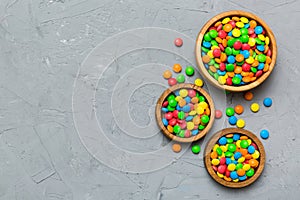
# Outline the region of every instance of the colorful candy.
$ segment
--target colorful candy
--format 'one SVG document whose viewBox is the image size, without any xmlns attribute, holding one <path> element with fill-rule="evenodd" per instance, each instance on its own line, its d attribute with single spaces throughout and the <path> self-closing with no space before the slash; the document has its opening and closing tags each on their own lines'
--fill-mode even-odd
<svg viewBox="0 0 300 200">
<path fill-rule="evenodd" d="M 162 111 L 162 122 L 163 124 L 169 132 L 179 137 L 186 138 L 190 137 L 195 136 L 204 129 L 210 120 L 210 108 L 205 97 L 200 94 L 197 90 L 191 89 L 180 89 L 170 94 L 163 103 L 161 111 Z"/>
<path fill-rule="evenodd" d="M 237 133 L 232 133 L 234 134 L 229 134 L 222 136 L 214 146 L 212 150 L 210 155 L 212 167 L 218 176 L 219 177 L 229 182 L 239 182 L 244 181 L 248 179 L 254 175 L 259 165 L 260 154 L 255 143 L 251 139 L 244 135 Z"/>
<path fill-rule="evenodd" d="M 199 154 L 201 150 L 201 147 L 197 144 L 193 144 L 191 148 L 192 152 L 195 154 Z"/>
<path fill-rule="evenodd" d="M 266 107 L 270 107 L 272 104 L 272 99 L 268 97 L 264 99 L 263 102 L 264 106 Z"/>
<path fill-rule="evenodd" d="M 229 117 L 233 116 L 235 111 L 234 110 L 232 107 L 228 107 L 226 110 L 226 115 Z"/>
<path fill-rule="evenodd" d="M 265 130 L 261 130 L 260 135 L 262 139 L 268 139 L 269 135 L 269 131 L 264 129 Z"/>
<path fill-rule="evenodd" d="M 179 144 L 176 143 L 172 145 L 172 149 L 175 153 L 179 153 L 180 152 L 182 148 L 180 144 Z"/>
<path fill-rule="evenodd" d="M 226 17 L 220 21 L 216 22 L 214 26 L 210 27 L 204 35 L 201 50 L 202 60 L 209 74 L 217 80 L 221 85 L 238 86 L 245 85 L 253 82 L 269 70 L 269 66 L 272 60 L 272 52 L 269 46 L 270 44 L 270 39 L 262 26 L 258 24 L 255 20 L 244 17 Z"/>
<path fill-rule="evenodd" d="M 250 107 L 251 111 L 256 113 L 257 112 L 259 111 L 260 107 L 258 103 L 252 103 Z"/>
<path fill-rule="evenodd" d="M 164 70 L 163 77 L 166 79 L 168 79 L 172 77 L 172 72 L 170 70 L 166 70 L 165 72 Z"/>
<path fill-rule="evenodd" d="M 181 72 L 182 70 L 182 68 L 180 64 L 174 64 L 173 67 L 173 71 L 177 73 Z"/>
<path fill-rule="evenodd" d="M 186 67 L 186 71 L 185 69 L 186 75 L 191 76 L 194 74 L 194 68 L 191 66 Z"/>
<path fill-rule="evenodd" d="M 236 126 L 239 128 L 244 128 L 245 126 L 245 121 L 242 119 L 238 119 L 236 123 Z"/>
<path fill-rule="evenodd" d="M 234 109 L 235 113 L 239 115 L 243 113 L 244 109 L 242 105 L 238 104 L 239 105 L 236 105 Z"/>
<path fill-rule="evenodd" d="M 174 41 L 175 46 L 180 47 L 183 45 L 183 40 L 180 38 L 176 38 Z"/>
<path fill-rule="evenodd" d="M 245 100 L 250 101 L 253 99 L 253 93 L 251 92 L 246 92 L 244 95 Z"/>
<path fill-rule="evenodd" d="M 201 87 L 203 86 L 203 81 L 201 79 L 197 78 L 194 82 L 195 85 Z"/>
<path fill-rule="evenodd" d="M 184 83 L 185 81 L 185 76 L 183 74 L 179 74 L 176 79 L 178 83 Z"/>
<path fill-rule="evenodd" d="M 215 117 L 216 119 L 220 119 L 222 116 L 223 115 L 221 110 L 216 110 L 215 113 Z"/>
<path fill-rule="evenodd" d="M 168 80 L 168 84 L 171 86 L 176 85 L 177 84 L 177 80 L 174 78 L 169 78 Z"/>
</svg>

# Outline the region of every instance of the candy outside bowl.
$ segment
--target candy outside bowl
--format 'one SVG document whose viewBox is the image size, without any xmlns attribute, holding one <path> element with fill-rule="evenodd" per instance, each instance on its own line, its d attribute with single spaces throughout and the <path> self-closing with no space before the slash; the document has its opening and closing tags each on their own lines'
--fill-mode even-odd
<svg viewBox="0 0 300 200">
<path fill-rule="evenodd" d="M 245 187 L 251 184 L 257 180 L 263 171 L 265 163 L 265 152 L 264 147 L 260 140 L 251 132 L 247 130 L 238 128 L 226 128 L 216 133 L 211 137 L 206 146 L 204 152 L 204 161 L 206 169 L 210 176 L 217 182 L 222 185 L 226 187 L 235 188 L 240 188 Z M 214 148 L 215 144 L 217 144 L 220 138 L 229 134 L 235 134 L 233 133 L 237 133 L 242 136 L 246 136 L 250 139 L 255 143 L 260 154 L 259 159 L 258 157 L 259 164 L 255 171 L 253 176 L 243 181 L 236 182 L 223 180 L 225 179 L 224 178 L 220 178 L 214 170 L 213 168 L 211 154 L 213 148 Z"/>
<path fill-rule="evenodd" d="M 247 91 L 256 87 L 262 83 L 268 78 L 272 71 L 276 63 L 277 51 L 276 41 L 273 33 L 266 23 L 261 19 L 255 15 L 251 13 L 243 11 L 237 10 L 232 11 L 224 12 L 217 15 L 210 19 L 203 27 L 199 33 L 196 40 L 195 52 L 196 56 L 197 63 L 201 73 L 211 84 L 220 89 L 223 89 L 228 91 L 237 92 Z M 269 47 L 272 53 L 271 56 L 271 62 L 269 65 L 269 69 L 253 82 L 243 85 L 228 85 L 224 84 L 224 85 L 220 84 L 211 74 L 209 74 L 208 70 L 202 60 L 202 44 L 204 39 L 204 35 L 206 34 L 208 30 L 218 22 L 227 17 L 245 17 L 250 20 L 252 19 L 262 26 L 270 40 Z"/>
<path fill-rule="evenodd" d="M 159 127 L 165 136 L 166 136 L 170 139 L 178 142 L 187 143 L 196 141 L 204 137 L 211 128 L 213 124 L 215 116 L 215 110 L 213 101 L 209 94 L 203 89 L 200 87 L 193 84 L 185 83 L 181 83 L 183 84 L 178 84 L 171 87 L 165 90 L 160 97 L 157 102 L 155 114 L 156 116 L 156 120 Z M 165 126 L 162 121 L 163 115 L 164 114 L 162 111 L 163 106 L 163 102 L 167 99 L 169 95 L 173 94 L 177 91 L 181 90 L 182 89 L 193 89 L 195 90 L 205 98 L 207 103 L 210 110 L 210 115 L 209 117 L 210 119 L 203 130 L 199 130 L 199 132 L 197 135 L 185 138 L 186 137 L 180 137 L 176 135 L 169 131 L 168 130 Z"/>
</svg>

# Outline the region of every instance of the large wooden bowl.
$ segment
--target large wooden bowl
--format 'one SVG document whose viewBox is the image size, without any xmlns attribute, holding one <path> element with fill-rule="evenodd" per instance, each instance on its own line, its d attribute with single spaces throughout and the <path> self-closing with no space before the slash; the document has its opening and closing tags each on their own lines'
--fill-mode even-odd
<svg viewBox="0 0 300 200">
<path fill-rule="evenodd" d="M 251 13 L 237 10 L 232 11 L 224 12 L 215 16 L 208 21 L 203 27 L 199 33 L 196 42 L 195 52 L 196 56 L 197 63 L 201 73 L 211 84 L 218 88 L 234 92 L 239 92 L 246 91 L 252 89 L 256 87 L 266 80 L 271 73 L 275 65 L 276 60 L 277 56 L 277 50 L 276 41 L 273 33 L 266 23 L 261 19 L 255 15 Z M 203 63 L 202 58 L 201 51 L 201 47 L 204 36 L 208 29 L 212 26 L 218 21 L 226 17 L 231 17 L 233 16 L 246 17 L 249 19 L 253 19 L 257 21 L 263 27 L 270 39 L 270 44 L 269 46 L 272 52 L 271 60 L 272 60 L 269 66 L 269 70 L 260 77 L 255 81 L 246 85 L 240 86 L 236 86 L 222 85 L 209 74 Z"/>
<path fill-rule="evenodd" d="M 249 131 L 244 129 L 234 128 L 226 128 L 214 134 L 208 142 L 205 149 L 204 154 L 204 158 L 205 166 L 208 172 L 213 179 L 217 182 L 224 186 L 232 188 L 240 188 L 245 187 L 253 183 L 261 174 L 264 168 L 265 162 L 265 152 L 263 144 L 260 141 L 254 134 Z M 253 176 L 248 179 L 244 181 L 238 182 L 229 182 L 219 177 L 213 169 L 212 167 L 210 155 L 212 150 L 214 146 L 218 141 L 221 137 L 232 133 L 239 133 L 239 134 L 248 136 L 257 146 L 260 153 L 259 161 L 259 165 L 255 172 Z"/>
<path fill-rule="evenodd" d="M 184 84 L 179 84 L 171 87 L 164 91 L 162 95 L 160 97 L 157 102 L 156 109 L 156 118 L 158 125 L 162 131 L 169 139 L 174 140 L 178 142 L 181 142 L 186 143 L 196 141 L 204 137 L 211 128 L 213 124 L 215 116 L 215 110 L 213 101 L 209 94 L 203 89 L 193 84 L 183 83 Z M 195 136 L 194 136 L 187 138 L 182 138 L 175 135 L 168 131 L 162 122 L 162 113 L 161 108 L 162 110 L 162 105 L 166 98 L 172 93 L 180 89 L 194 89 L 198 91 L 199 93 L 205 97 L 209 106 L 211 112 L 210 115 L 210 120 L 206 127 Z"/>
</svg>

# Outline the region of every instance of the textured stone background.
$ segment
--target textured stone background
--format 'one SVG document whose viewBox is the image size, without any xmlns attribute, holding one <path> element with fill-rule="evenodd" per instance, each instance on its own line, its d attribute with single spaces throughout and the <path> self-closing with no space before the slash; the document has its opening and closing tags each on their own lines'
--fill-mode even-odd
<svg viewBox="0 0 300 200">
<path fill-rule="evenodd" d="M 299 116 L 299 69 L 296 58 L 299 54 L 300 28 L 297 22 L 300 16 L 300 1 L 294 0 L 254 0 L 250 1 L 242 0 L 184 0 L 145 1 L 129 0 L 0 0 L 0 180 L 0 199 L 48 200 L 137 199 L 236 199 L 245 198 L 268 199 L 298 199 L 300 183 L 299 164 L 300 159 Z M 74 123 L 72 105 L 72 95 L 78 70 L 86 57 L 98 44 L 113 35 L 130 29 L 148 27 L 160 27 L 175 30 L 186 35 L 194 40 L 202 25 L 210 18 L 220 12 L 234 9 L 241 9 L 255 13 L 265 20 L 275 34 L 279 50 L 276 68 L 269 79 L 260 87 L 255 90 L 255 101 L 261 102 L 265 96 L 273 97 L 274 104 L 270 109 L 262 108 L 258 114 L 252 114 L 248 109 L 243 115 L 248 129 L 257 134 L 263 128 L 270 129 L 271 137 L 263 142 L 267 153 L 267 162 L 262 176 L 251 186 L 238 190 L 227 189 L 215 183 L 208 175 L 203 167 L 202 153 L 195 157 L 188 149 L 180 158 L 174 159 L 172 163 L 157 170 L 146 173 L 128 173 L 125 166 L 122 170 L 109 167 L 93 157 L 81 142 Z M 131 69 L 152 62 L 154 67 L 164 65 L 169 66 L 176 62 L 187 62 L 169 52 L 154 50 L 136 50 L 118 58 L 106 69 L 96 89 L 96 112 L 106 135 L 114 144 L 127 151 L 143 153 L 154 151 L 166 146 L 169 142 L 159 132 L 146 140 L 142 138 L 143 131 L 139 137 L 133 137 L 125 133 L 133 126 L 129 124 L 121 129 L 117 124 L 111 110 L 124 108 L 131 113 L 121 113 L 116 118 L 120 119 L 129 117 L 134 125 L 141 128 L 150 124 L 149 128 L 157 129 L 153 120 L 153 109 L 157 98 L 167 85 L 159 76 L 164 68 L 155 68 L 138 73 L 130 73 L 123 84 L 118 84 Z M 244 102 L 240 94 L 229 95 L 225 98 L 222 91 L 207 88 L 212 95 L 221 97 L 215 100 L 217 108 L 224 110 L 226 106 L 235 104 L 239 102 L 246 106 L 250 102 Z M 112 91 L 123 89 L 130 99 L 123 99 L 119 96 L 121 102 L 111 105 Z M 213 129 L 204 140 L 199 142 L 203 149 L 207 139 L 216 131 L 229 125 L 223 120 L 216 121 Z M 139 77 L 148 77 L 159 80 L 162 84 L 145 84 L 136 82 Z M 126 86 L 133 83 L 139 86 L 134 90 L 126 90 Z M 138 167 L 151 167 L 148 163 L 139 163 Z M 137 38 L 127 42 L 140 42 Z M 136 134 L 140 129 L 136 129 L 131 133 Z M 167 158 L 161 155 L 162 162 Z M 117 49 L 116 45 L 108 48 Z M 143 134 L 151 135 L 150 131 Z"/>
</svg>

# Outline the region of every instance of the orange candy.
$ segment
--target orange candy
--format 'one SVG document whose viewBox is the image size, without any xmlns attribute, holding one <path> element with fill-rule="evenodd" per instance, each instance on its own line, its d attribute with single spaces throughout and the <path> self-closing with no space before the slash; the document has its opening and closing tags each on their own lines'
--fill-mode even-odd
<svg viewBox="0 0 300 200">
<path fill-rule="evenodd" d="M 237 173 L 239 176 L 244 176 L 245 174 L 245 170 L 243 169 L 239 169 L 238 168 Z"/>
<path fill-rule="evenodd" d="M 254 20 L 252 20 L 249 22 L 250 28 L 255 28 L 257 26 L 257 22 Z"/>
<path fill-rule="evenodd" d="M 244 109 L 242 105 L 236 105 L 234 109 L 235 110 L 235 114 L 236 113 L 239 115 L 243 113 Z"/>
<path fill-rule="evenodd" d="M 180 64 L 174 64 L 173 67 L 173 71 L 177 73 L 181 72 L 182 68 Z"/>
<path fill-rule="evenodd" d="M 250 101 L 253 99 L 253 93 L 251 92 L 246 92 L 244 95 L 245 100 Z"/>
<path fill-rule="evenodd" d="M 175 143 L 175 144 L 172 145 L 172 150 L 177 153 L 181 151 L 181 149 L 182 149 L 180 144 Z"/>
<path fill-rule="evenodd" d="M 259 164 L 259 162 L 255 159 L 251 159 L 250 158 L 249 163 L 251 167 L 256 168 Z"/>
<path fill-rule="evenodd" d="M 240 74 L 242 71 L 242 67 L 237 66 L 234 70 L 234 71 L 236 74 Z"/>
<path fill-rule="evenodd" d="M 165 72 L 164 70 L 163 77 L 166 79 L 168 79 L 172 77 L 172 72 L 170 70 L 166 70 Z"/>
<path fill-rule="evenodd" d="M 202 61 L 205 63 L 209 63 L 211 59 L 208 55 L 205 55 L 202 57 Z"/>
<path fill-rule="evenodd" d="M 216 151 L 213 151 L 210 156 L 212 158 L 210 159 L 214 159 L 218 158 L 218 155 Z"/>
<path fill-rule="evenodd" d="M 237 62 L 242 62 L 244 60 L 244 56 L 241 54 L 237 54 L 235 59 L 236 59 Z"/>
<path fill-rule="evenodd" d="M 246 149 L 241 148 L 240 151 L 243 156 L 246 156 L 244 155 L 248 154 L 248 150 Z"/>
<path fill-rule="evenodd" d="M 223 30 L 226 32 L 230 32 L 232 29 L 232 25 L 230 24 L 226 24 L 223 26 Z"/>
</svg>

